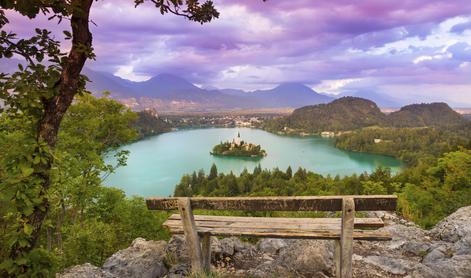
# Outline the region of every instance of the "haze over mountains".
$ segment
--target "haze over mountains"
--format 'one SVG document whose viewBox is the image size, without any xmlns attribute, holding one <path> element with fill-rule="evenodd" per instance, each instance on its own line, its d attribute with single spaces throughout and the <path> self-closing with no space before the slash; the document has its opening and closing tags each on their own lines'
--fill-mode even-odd
<svg viewBox="0 0 471 278">
<path fill-rule="evenodd" d="M 246 92 L 238 89 L 221 89 L 209 86 L 198 87 L 181 77 L 170 74 L 160 74 L 146 81 L 138 82 L 127 80 L 106 72 L 100 72 L 85 68 L 83 72 L 93 82 L 87 83 L 87 88 L 94 93 L 98 94 L 104 91 L 110 91 L 112 97 L 118 100 L 134 110 L 142 110 L 148 108 L 154 108 L 160 112 L 205 111 L 222 111 L 242 109 L 267 109 L 290 108 L 294 109 L 309 105 L 328 103 L 337 98 L 348 96 L 364 98 L 374 101 L 380 108 L 397 108 L 412 103 L 430 102 L 424 99 L 408 101 L 370 90 L 347 91 L 335 96 L 319 93 L 302 83 L 283 83 L 271 89 Z M 9 59 L 0 65 L 0 72 L 12 72 L 16 70 L 19 60 Z"/>
<path fill-rule="evenodd" d="M 107 90 L 112 92 L 112 96 L 131 107 L 138 110 L 146 108 L 155 108 L 160 111 L 193 110 L 242 109 L 287 108 L 296 108 L 308 105 L 327 103 L 333 100 L 333 97 L 321 94 L 300 83 L 283 83 L 272 89 L 249 92 L 232 89 L 224 89 L 220 90 L 212 88 L 206 89 L 198 87 L 184 79 L 170 74 L 160 74 L 146 81 L 140 82 L 135 82 L 123 79 L 107 73 L 92 71 L 86 68 L 85 73 L 93 81 L 87 86 L 90 91 L 97 93 Z"/>
</svg>

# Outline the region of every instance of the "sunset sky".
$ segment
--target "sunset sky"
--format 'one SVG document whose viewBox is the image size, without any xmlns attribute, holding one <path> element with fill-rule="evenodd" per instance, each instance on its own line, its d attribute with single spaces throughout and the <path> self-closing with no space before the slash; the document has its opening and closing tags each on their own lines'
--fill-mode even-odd
<svg viewBox="0 0 471 278">
<path fill-rule="evenodd" d="M 220 14 L 220 18 L 208 24 L 203 25 L 170 15 L 162 16 L 150 3 L 134 9 L 133 0 L 97 1 L 92 8 L 91 18 L 96 25 L 92 27 L 97 60 L 86 65 L 91 69 L 108 72 L 130 80 L 145 80 L 160 73 L 173 73 L 201 86 L 250 90 L 271 88 L 282 82 L 301 82 L 320 92 L 334 94 L 362 91 L 375 92 L 413 101 L 446 101 L 455 106 L 471 107 L 471 0 L 360 0 L 356 1 L 336 0 L 270 0 L 266 2 L 251 0 L 214 0 Z M 61 30 L 68 29 L 66 24 L 60 26 L 43 18 L 31 21 L 18 15 L 12 15 L 8 28 L 24 36 L 35 27 L 46 27 L 55 31 L 58 39 L 63 37 Z"/>
</svg>

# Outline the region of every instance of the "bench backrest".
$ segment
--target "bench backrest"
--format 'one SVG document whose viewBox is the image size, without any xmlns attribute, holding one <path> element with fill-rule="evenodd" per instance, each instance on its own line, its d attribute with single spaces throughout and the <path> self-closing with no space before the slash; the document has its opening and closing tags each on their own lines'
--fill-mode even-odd
<svg viewBox="0 0 471 278">
<path fill-rule="evenodd" d="M 355 211 L 374 211 L 378 210 L 393 211 L 396 209 L 397 201 L 397 197 L 393 195 L 364 195 L 360 196 L 354 195 L 348 195 L 344 196 L 304 196 L 282 197 L 190 197 L 191 209 L 223 210 L 260 211 L 342 211 L 342 203 L 344 198 L 353 198 Z M 152 198 L 147 198 L 146 203 L 149 210 L 171 210 L 178 209 L 178 197 L 166 198 L 154 197 Z"/>
</svg>

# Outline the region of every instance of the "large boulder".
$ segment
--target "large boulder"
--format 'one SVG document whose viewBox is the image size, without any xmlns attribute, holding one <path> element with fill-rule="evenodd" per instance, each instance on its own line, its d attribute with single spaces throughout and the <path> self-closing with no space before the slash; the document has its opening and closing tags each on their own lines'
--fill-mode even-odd
<svg viewBox="0 0 471 278">
<path fill-rule="evenodd" d="M 88 263 L 84 263 L 86 264 L 74 266 L 65 270 L 63 273 L 57 274 L 56 273 L 56 278 L 117 278 L 116 276 L 110 273 Z"/>
<path fill-rule="evenodd" d="M 431 236 L 433 236 L 436 240 L 440 240 L 454 243 L 467 236 L 471 236 L 471 206 L 463 207 L 459 209 L 455 212 L 437 224 L 430 232 Z"/>
<path fill-rule="evenodd" d="M 331 274 L 333 265 L 333 241 L 315 240 L 291 240 L 286 247 L 280 250 L 279 256 L 275 259 L 274 264 L 278 264 L 293 272 L 305 277 L 321 277 L 327 274 Z"/>
<path fill-rule="evenodd" d="M 280 250 L 286 247 L 287 245 L 286 241 L 282 239 L 270 238 L 265 238 L 258 241 L 257 245 L 257 249 L 262 252 L 265 253 L 273 255 L 277 254 Z"/>
<path fill-rule="evenodd" d="M 134 240 L 129 248 L 119 251 L 106 260 L 102 268 L 104 270 L 118 277 L 149 278 L 163 277 L 167 273 L 167 269 L 164 263 L 166 245 L 168 244 L 164 241 L 147 241 L 141 238 L 138 238 Z"/>
</svg>

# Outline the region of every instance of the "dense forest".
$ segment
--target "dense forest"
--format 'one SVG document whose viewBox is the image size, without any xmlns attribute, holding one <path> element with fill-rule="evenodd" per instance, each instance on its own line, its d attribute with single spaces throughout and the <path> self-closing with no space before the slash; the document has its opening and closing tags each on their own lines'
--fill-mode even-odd
<svg viewBox="0 0 471 278">
<path fill-rule="evenodd" d="M 392 175 L 389 169 L 379 168 L 371 174 L 366 173 L 342 177 L 323 176 L 300 168 L 295 172 L 290 168 L 284 171 L 278 169 L 268 170 L 258 166 L 251 172 L 245 170 L 239 175 L 218 173 L 214 164 L 208 176 L 202 171 L 183 176 L 175 191 L 174 196 L 289 196 L 293 195 L 304 196 L 357 194 L 395 194 L 399 196 L 398 213 L 426 228 L 430 227 L 446 216 L 463 206 L 471 205 L 471 152 L 467 150 L 446 153 L 435 159 L 421 161 L 416 167 L 408 168 L 397 175 Z M 253 215 L 253 211 L 247 213 Z"/>
<path fill-rule="evenodd" d="M 376 153 L 395 157 L 405 162 L 411 166 L 415 166 L 422 159 L 432 159 L 445 153 L 465 149 L 471 149 L 471 122 L 447 129 L 430 127 L 428 128 L 382 128 L 378 127 L 361 129 L 340 135 L 335 140 L 336 147 L 350 151 Z"/>
</svg>

